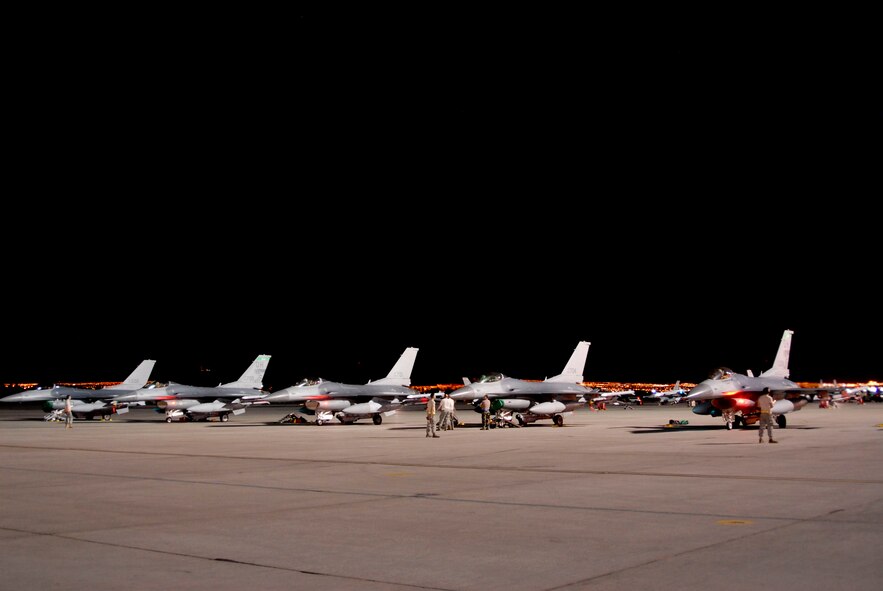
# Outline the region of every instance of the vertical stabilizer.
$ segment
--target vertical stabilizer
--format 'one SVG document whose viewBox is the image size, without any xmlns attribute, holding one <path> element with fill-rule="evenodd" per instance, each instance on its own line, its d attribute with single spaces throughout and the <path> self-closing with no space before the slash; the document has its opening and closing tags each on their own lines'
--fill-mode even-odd
<svg viewBox="0 0 883 591">
<path fill-rule="evenodd" d="M 110 386 L 106 389 L 118 389 L 135 390 L 144 387 L 149 379 L 150 375 L 155 364 L 155 360 L 143 360 L 137 367 L 122 383 Z"/>
<path fill-rule="evenodd" d="M 772 367 L 765 372 L 761 373 L 761 377 L 767 377 L 788 378 L 790 373 L 788 366 L 790 356 L 791 342 L 793 331 L 786 329 L 784 332 Z"/>
<path fill-rule="evenodd" d="M 262 380 L 271 357 L 270 355 L 258 355 L 249 367 L 237 381 L 225 384 L 222 384 L 218 387 L 239 388 L 251 388 L 259 390 L 263 388 Z"/>
<path fill-rule="evenodd" d="M 384 385 L 395 385 L 410 386 L 411 382 L 411 375 L 419 348 L 407 347 L 399 359 L 385 378 L 370 383 Z"/>
<path fill-rule="evenodd" d="M 590 344 L 590 342 L 584 341 L 580 341 L 574 350 L 562 373 L 558 375 L 546 379 L 545 382 L 559 382 L 578 383 L 583 382 L 583 373 Z"/>
</svg>

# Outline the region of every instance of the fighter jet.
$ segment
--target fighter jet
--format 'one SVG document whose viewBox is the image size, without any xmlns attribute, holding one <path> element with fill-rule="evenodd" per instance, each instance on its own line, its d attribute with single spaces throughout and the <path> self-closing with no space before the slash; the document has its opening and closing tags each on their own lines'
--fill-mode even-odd
<svg viewBox="0 0 883 591">
<path fill-rule="evenodd" d="M 606 402 L 604 403 L 621 404 L 619 403 L 627 404 L 636 398 L 636 393 L 634 389 L 621 390 L 615 391 L 603 391 L 599 389 L 591 389 L 590 394 L 590 399 L 593 403 Z"/>
<path fill-rule="evenodd" d="M 660 404 L 676 404 L 680 402 L 687 393 L 687 390 L 680 386 L 680 380 L 677 380 L 671 389 L 665 390 L 660 390 L 652 389 L 646 397 L 648 399 L 658 400 Z"/>
<path fill-rule="evenodd" d="M 788 368 L 793 331 L 785 329 L 772 367 L 755 377 L 750 371 L 746 374 L 739 374 L 726 367 L 717 368 L 709 378 L 701 382 L 691 389 L 683 400 L 696 403 L 691 412 L 701 415 L 720 416 L 723 409 L 735 408 L 737 414 L 734 422 L 737 427 L 755 424 L 759 419 L 760 412 L 755 403 L 766 388 L 775 400 L 772 412 L 779 427 L 786 428 L 785 414 L 799 410 L 807 404 L 812 396 L 828 392 L 827 388 L 804 388 L 788 379 L 790 372 Z"/>
<path fill-rule="evenodd" d="M 384 415 L 389 415 L 400 409 L 414 392 L 410 387 L 410 378 L 419 348 L 407 347 L 385 378 L 363 384 L 348 384 L 324 380 L 320 378 L 313 380 L 306 379 L 294 385 L 269 395 L 264 399 L 270 403 L 304 403 L 298 412 L 315 416 L 315 424 L 322 425 L 336 418 L 340 423 L 349 424 L 370 417 L 375 425 L 381 425 Z"/>
<path fill-rule="evenodd" d="M 849 386 L 838 385 L 835 379 L 832 391 L 836 392 L 840 392 L 840 397 L 844 400 L 850 400 L 861 399 L 867 396 L 872 399 L 876 397 L 880 392 L 880 387 L 875 381 Z M 827 385 L 820 383 L 820 387 Z"/>
<path fill-rule="evenodd" d="M 530 381 L 508 377 L 500 373 L 494 373 L 483 376 L 479 381 L 467 384 L 450 393 L 455 401 L 471 401 L 476 407 L 485 394 L 491 399 L 492 410 L 514 413 L 514 418 L 521 426 L 543 419 L 551 419 L 555 425 L 562 426 L 564 421 L 563 416 L 585 404 L 594 391 L 582 385 L 584 368 L 590 343 L 586 341 L 580 341 L 574 350 L 562 373 L 541 381 Z"/>
<path fill-rule="evenodd" d="M 33 402 L 62 401 L 70 396 L 72 400 L 77 400 L 82 402 L 112 399 L 117 396 L 135 392 L 144 387 L 148 381 L 156 360 L 143 360 L 129 376 L 122 382 L 118 384 L 99 389 L 80 388 L 65 386 L 56 386 L 44 389 L 37 388 L 10 395 L 0 399 L 0 402 Z"/>
<path fill-rule="evenodd" d="M 263 390 L 262 380 L 271 357 L 270 355 L 258 355 L 248 368 L 237 381 L 210 387 L 185 385 L 171 382 L 166 386 L 143 390 L 115 397 L 111 400 L 118 403 L 127 402 L 140 402 L 155 403 L 158 412 L 166 413 L 165 422 L 206 420 L 211 417 L 216 417 L 221 421 L 227 422 L 230 414 L 238 415 L 244 413 L 248 406 L 262 401 L 266 394 Z"/>
</svg>

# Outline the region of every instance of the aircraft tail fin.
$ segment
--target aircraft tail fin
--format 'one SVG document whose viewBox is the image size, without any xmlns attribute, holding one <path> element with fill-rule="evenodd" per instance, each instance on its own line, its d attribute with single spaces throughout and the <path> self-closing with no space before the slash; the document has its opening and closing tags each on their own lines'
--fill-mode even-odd
<svg viewBox="0 0 883 591">
<path fill-rule="evenodd" d="M 761 377 L 765 377 L 788 378 L 790 373 L 788 366 L 790 357 L 791 342 L 793 331 L 786 329 L 783 333 L 773 365 L 771 368 L 761 373 Z"/>
<path fill-rule="evenodd" d="M 465 386 L 467 386 L 471 385 L 471 380 L 467 377 L 463 376 L 462 380 Z"/>
<path fill-rule="evenodd" d="M 583 382 L 583 373 L 590 344 L 590 342 L 584 341 L 580 341 L 574 350 L 562 373 L 546 379 L 545 382 L 557 382 L 578 383 Z"/>
<path fill-rule="evenodd" d="M 419 348 L 407 347 L 396 363 L 385 378 L 380 379 L 369 383 L 383 385 L 394 385 L 411 386 L 411 375 Z"/>
<path fill-rule="evenodd" d="M 110 386 L 106 389 L 138 389 L 144 387 L 148 380 L 155 364 L 155 360 L 143 360 L 136 368 L 122 383 Z"/>
<path fill-rule="evenodd" d="M 258 355 L 247 369 L 237 381 L 219 385 L 219 387 L 236 388 L 244 388 L 263 389 L 262 380 L 272 355 Z"/>
</svg>

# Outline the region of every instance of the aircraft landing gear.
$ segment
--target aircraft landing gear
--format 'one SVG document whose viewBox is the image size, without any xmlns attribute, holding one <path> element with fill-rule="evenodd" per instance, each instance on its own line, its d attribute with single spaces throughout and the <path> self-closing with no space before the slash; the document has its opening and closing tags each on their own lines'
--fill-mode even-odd
<svg viewBox="0 0 883 591">
<path fill-rule="evenodd" d="M 780 429 L 781 428 L 786 428 L 786 423 L 787 423 L 785 415 L 780 414 L 776 416 L 776 422 Z"/>
<path fill-rule="evenodd" d="M 327 411 L 316 411 L 316 415 L 315 424 L 319 426 L 323 425 L 330 422 L 334 417 L 334 413 Z M 337 419 L 340 419 L 339 415 Z"/>
<path fill-rule="evenodd" d="M 382 422 L 382 415 L 378 414 L 376 414 L 372 415 L 372 420 L 375 425 L 380 425 Z"/>
<path fill-rule="evenodd" d="M 554 415 L 553 417 L 553 421 L 555 425 L 560 427 L 563 426 L 564 421 L 562 416 L 560 415 Z"/>
</svg>

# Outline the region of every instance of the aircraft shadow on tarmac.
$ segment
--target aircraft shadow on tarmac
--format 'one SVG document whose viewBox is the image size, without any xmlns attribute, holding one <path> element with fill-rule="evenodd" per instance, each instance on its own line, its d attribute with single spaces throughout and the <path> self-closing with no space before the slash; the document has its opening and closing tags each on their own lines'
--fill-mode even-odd
<svg viewBox="0 0 883 591">
<path fill-rule="evenodd" d="M 689 431 L 726 431 L 725 427 L 718 425 L 676 425 L 672 426 L 662 425 L 657 426 L 630 426 L 625 428 L 630 429 L 630 433 L 638 434 L 651 433 Z M 786 431 L 809 430 L 817 429 L 820 427 L 808 426 L 800 426 L 798 427 L 788 427 Z M 737 431 L 755 431 L 758 429 L 749 427 L 748 429 L 741 428 L 733 430 Z"/>
</svg>

